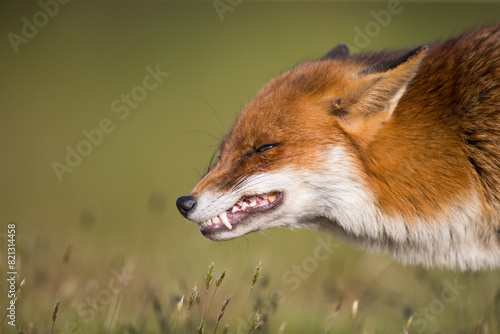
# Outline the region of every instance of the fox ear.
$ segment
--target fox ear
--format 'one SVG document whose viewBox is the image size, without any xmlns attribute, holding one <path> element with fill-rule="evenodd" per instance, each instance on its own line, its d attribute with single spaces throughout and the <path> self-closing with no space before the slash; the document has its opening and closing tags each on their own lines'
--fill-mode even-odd
<svg viewBox="0 0 500 334">
<path fill-rule="evenodd" d="M 401 98 L 404 94 L 407 87 L 415 76 L 418 70 L 420 64 L 427 50 L 427 46 L 422 46 L 394 59 L 386 60 L 372 66 L 360 72 L 358 81 L 356 84 L 357 88 L 351 94 L 351 96 L 346 96 L 344 104 L 341 99 L 338 99 L 330 106 L 334 115 L 338 116 L 340 124 L 346 132 L 353 135 L 366 144 L 369 144 L 376 136 L 382 128 L 390 119 Z"/>
<path fill-rule="evenodd" d="M 350 56 L 350 52 L 349 47 L 345 44 L 339 44 L 330 50 L 322 59 L 326 60 L 327 59 L 344 59 L 349 57 Z"/>
</svg>

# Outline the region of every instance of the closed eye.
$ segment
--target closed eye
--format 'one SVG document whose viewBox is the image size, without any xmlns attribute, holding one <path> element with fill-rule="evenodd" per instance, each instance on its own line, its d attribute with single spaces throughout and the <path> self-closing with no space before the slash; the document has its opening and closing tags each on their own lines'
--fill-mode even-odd
<svg viewBox="0 0 500 334">
<path fill-rule="evenodd" d="M 278 145 L 279 144 L 266 144 L 264 145 L 263 145 L 257 148 L 256 151 L 258 153 L 260 153 L 271 149 Z"/>
</svg>

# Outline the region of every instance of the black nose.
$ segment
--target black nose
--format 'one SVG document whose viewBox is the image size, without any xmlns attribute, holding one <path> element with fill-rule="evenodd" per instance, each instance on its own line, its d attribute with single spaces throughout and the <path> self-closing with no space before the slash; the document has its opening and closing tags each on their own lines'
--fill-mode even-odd
<svg viewBox="0 0 500 334">
<path fill-rule="evenodd" d="M 184 217 L 187 217 L 188 212 L 195 206 L 196 202 L 196 201 L 193 197 L 189 196 L 182 196 L 177 199 L 176 204 L 179 211 Z"/>
</svg>

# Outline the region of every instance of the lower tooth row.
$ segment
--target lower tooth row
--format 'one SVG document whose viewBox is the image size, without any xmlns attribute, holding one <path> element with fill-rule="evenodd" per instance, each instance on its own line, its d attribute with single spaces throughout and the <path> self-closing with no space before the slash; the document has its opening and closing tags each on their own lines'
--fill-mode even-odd
<svg viewBox="0 0 500 334">
<path fill-rule="evenodd" d="M 227 214 L 228 213 L 224 212 L 220 214 L 220 215 L 213 218 L 202 224 L 202 227 L 206 227 L 214 224 L 218 224 L 222 222 L 228 229 L 232 229 L 232 225 L 230 224 L 228 218 L 227 219 Z"/>
</svg>

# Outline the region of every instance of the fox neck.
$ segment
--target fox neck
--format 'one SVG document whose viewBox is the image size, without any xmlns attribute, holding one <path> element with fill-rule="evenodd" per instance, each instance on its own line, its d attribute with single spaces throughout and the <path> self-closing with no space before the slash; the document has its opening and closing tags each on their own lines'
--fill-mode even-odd
<svg viewBox="0 0 500 334">
<path fill-rule="evenodd" d="M 396 214 L 384 208 L 384 197 L 379 195 L 380 183 L 388 182 L 392 186 L 391 180 L 378 178 L 368 164 L 364 166 L 370 172 L 367 177 L 352 173 L 353 169 L 347 166 L 351 163 L 358 163 L 354 157 L 350 161 L 346 161 L 345 149 L 336 148 L 328 153 L 329 166 L 336 166 L 340 169 L 331 172 L 330 179 L 334 174 L 342 179 L 341 186 L 330 183 L 323 187 L 335 187 L 335 189 L 322 189 L 322 193 L 329 194 L 325 200 L 331 205 L 321 205 L 324 211 L 317 222 L 321 228 L 329 230 L 347 240 L 369 249 L 388 251 L 405 262 L 455 268 L 463 270 L 484 268 L 485 264 L 494 267 L 500 260 L 500 246 L 491 233 L 480 228 L 483 218 L 481 202 L 477 193 L 469 189 L 467 201 L 461 200 L 459 196 L 454 199 L 449 199 L 446 206 L 436 206 L 433 214 L 425 214 L 419 211 L 414 199 L 409 197 L 412 193 L 395 192 L 395 205 L 413 205 L 414 211 L 405 208 L 403 213 Z M 338 166 L 342 166 L 340 160 L 344 161 L 344 168 Z M 399 174 L 393 174 L 396 179 Z"/>
</svg>

